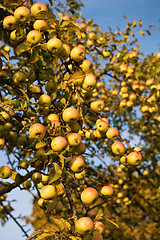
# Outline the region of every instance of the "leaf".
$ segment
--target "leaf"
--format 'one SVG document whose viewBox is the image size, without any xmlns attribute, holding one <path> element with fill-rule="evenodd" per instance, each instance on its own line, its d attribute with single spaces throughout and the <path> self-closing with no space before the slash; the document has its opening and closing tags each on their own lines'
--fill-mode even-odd
<svg viewBox="0 0 160 240">
<path fill-rule="evenodd" d="M 18 56 L 24 52 L 29 50 L 30 48 L 31 50 L 31 46 L 30 43 L 26 42 L 24 42 L 22 43 L 17 46 L 15 51 Z"/>
<path fill-rule="evenodd" d="M 8 62 L 9 60 L 9 53 L 3 49 L 1 49 L 0 52 L 3 57 L 5 57 Z"/>
<path fill-rule="evenodd" d="M 114 222 L 107 218 L 104 219 L 108 221 L 117 227 L 118 228 L 120 227 Z"/>
<path fill-rule="evenodd" d="M 97 214 L 94 221 L 102 220 L 104 215 L 103 212 L 103 211 L 104 210 L 100 209 Z"/>
<path fill-rule="evenodd" d="M 23 89 L 19 88 L 17 89 L 20 90 L 26 98 L 27 102 L 28 104 L 29 102 L 29 98 L 25 91 Z"/>
<path fill-rule="evenodd" d="M 140 29 L 139 33 L 144 37 L 145 37 L 145 35 L 142 29 L 141 31 Z"/>
<path fill-rule="evenodd" d="M 55 226 L 58 226 L 63 232 L 63 230 L 67 231 L 71 229 L 71 226 L 69 222 L 62 218 L 57 216 L 51 216 L 51 221 L 57 225 Z"/>
<path fill-rule="evenodd" d="M 35 238 L 33 239 L 38 240 L 42 240 L 46 238 L 47 237 L 52 236 L 52 234 L 50 233 L 42 233 L 42 234 Z"/>
<path fill-rule="evenodd" d="M 60 157 L 59 155 L 60 159 L 60 161 L 62 164 L 62 171 L 64 168 L 64 158 L 60 153 Z"/>
<path fill-rule="evenodd" d="M 51 183 L 57 180 L 58 180 L 62 173 L 62 171 L 59 166 L 55 161 L 53 164 L 54 169 L 50 172 L 49 177 L 49 178 L 48 182 Z"/>
<path fill-rule="evenodd" d="M 53 223 L 49 223 L 49 222 L 45 224 L 44 224 L 42 228 L 42 231 L 46 233 L 49 233 L 60 232 L 60 228 L 55 224 Z"/>
<path fill-rule="evenodd" d="M 50 155 L 56 153 L 52 150 L 49 150 L 49 151 L 44 154 L 46 155 Z"/>
<path fill-rule="evenodd" d="M 42 142 L 38 142 L 35 147 L 37 149 L 41 148 L 47 145 L 45 144 L 47 143 Z"/>
</svg>

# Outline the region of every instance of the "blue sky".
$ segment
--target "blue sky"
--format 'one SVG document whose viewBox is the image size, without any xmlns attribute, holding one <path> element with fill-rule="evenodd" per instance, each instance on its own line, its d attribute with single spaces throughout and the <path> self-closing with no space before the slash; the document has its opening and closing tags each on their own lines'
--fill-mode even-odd
<svg viewBox="0 0 160 240">
<path fill-rule="evenodd" d="M 114 29 L 119 26 L 122 31 L 125 27 L 126 22 L 123 16 L 125 15 L 129 21 L 134 18 L 138 21 L 140 18 L 142 21 L 145 29 L 149 24 L 154 24 L 158 27 L 160 27 L 160 21 L 159 23 L 160 15 L 160 0 L 100 0 L 84 0 L 85 6 L 82 11 L 82 15 L 89 19 L 94 19 L 94 22 L 101 26 L 102 30 L 107 30 L 107 25 Z M 31 212 L 31 197 L 23 191 L 15 190 L 10 193 L 8 199 L 19 199 L 13 205 L 17 210 L 13 212 L 14 216 L 23 215 L 29 215 Z M 152 36 L 148 36 L 145 38 L 140 37 L 139 43 L 141 47 L 141 51 L 142 51 L 146 54 L 154 53 L 159 51 L 160 45 L 160 31 L 154 31 Z M 21 230 L 17 227 L 15 223 L 11 220 L 10 222 L 6 224 L 4 228 L 0 227 L 0 240 L 8 240 L 12 239 L 17 240 L 21 240 L 23 239 Z M 0 166 L 6 164 L 5 158 L 0 151 Z"/>
</svg>

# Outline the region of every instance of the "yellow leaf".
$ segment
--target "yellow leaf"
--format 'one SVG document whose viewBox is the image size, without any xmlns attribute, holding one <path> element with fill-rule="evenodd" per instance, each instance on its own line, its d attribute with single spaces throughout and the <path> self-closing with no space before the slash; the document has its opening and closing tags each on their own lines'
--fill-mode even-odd
<svg viewBox="0 0 160 240">
<path fill-rule="evenodd" d="M 118 228 L 120 227 L 114 222 L 107 218 L 104 219 L 108 221 L 117 227 Z"/>
<path fill-rule="evenodd" d="M 48 233 L 42 233 L 42 234 L 35 238 L 33 239 L 38 240 L 42 240 L 46 238 L 47 237 L 52 236 L 52 234 Z"/>
</svg>

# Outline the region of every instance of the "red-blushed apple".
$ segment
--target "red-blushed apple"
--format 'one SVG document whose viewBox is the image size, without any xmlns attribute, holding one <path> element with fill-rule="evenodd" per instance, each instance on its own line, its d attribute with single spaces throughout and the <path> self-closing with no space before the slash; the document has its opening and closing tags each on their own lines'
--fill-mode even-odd
<svg viewBox="0 0 160 240">
<path fill-rule="evenodd" d="M 129 108 L 133 107 L 133 103 L 134 104 L 132 100 L 128 100 L 127 103 L 127 107 Z"/>
<path fill-rule="evenodd" d="M 137 58 L 138 54 L 136 51 L 131 51 L 133 52 L 128 53 L 129 58 Z"/>
<path fill-rule="evenodd" d="M 70 55 L 72 60 L 76 61 L 74 62 L 79 62 L 84 60 L 86 55 L 85 52 L 84 48 L 76 46 L 77 47 L 74 47 L 71 51 Z"/>
<path fill-rule="evenodd" d="M 113 190 L 111 186 L 107 185 L 105 187 L 104 185 L 101 189 L 101 194 L 105 196 L 109 196 L 113 194 Z"/>
<path fill-rule="evenodd" d="M 46 130 L 44 126 L 42 124 L 38 123 L 34 123 L 29 129 L 30 138 L 31 137 L 37 139 L 41 139 L 45 136 Z"/>
<path fill-rule="evenodd" d="M 123 143 L 119 141 L 117 141 L 113 143 L 111 147 L 112 148 L 112 152 L 117 155 L 123 155 L 125 152 L 125 147 Z"/>
<path fill-rule="evenodd" d="M 107 131 L 109 127 L 109 123 L 107 121 L 101 120 L 100 121 L 96 121 L 96 126 L 97 130 L 99 130 L 101 132 L 106 132 Z"/>
<path fill-rule="evenodd" d="M 131 165 L 136 166 L 140 164 L 142 160 L 142 154 L 141 153 L 137 151 L 132 151 L 134 152 L 130 152 L 126 157 L 127 157 L 127 162 Z"/>
<path fill-rule="evenodd" d="M 51 123 L 52 128 L 59 129 L 60 129 L 61 123 L 60 122 L 56 120 L 52 120 Z"/>
<path fill-rule="evenodd" d="M 84 158 L 83 160 L 82 156 L 79 156 L 75 157 L 71 160 L 69 164 L 70 168 L 73 172 L 78 173 L 82 172 L 83 168 L 84 170 L 85 165 Z"/>
<path fill-rule="evenodd" d="M 120 108 L 123 108 L 127 106 L 127 101 L 125 100 L 120 101 L 120 105 L 119 103 Z"/>
<path fill-rule="evenodd" d="M 88 26 L 84 23 L 80 23 L 82 24 L 79 24 L 79 27 L 81 31 L 85 31 L 87 27 Z"/>
<path fill-rule="evenodd" d="M 87 59 L 83 60 L 83 61 L 80 66 L 83 72 L 87 74 L 91 72 L 93 68 L 93 64 L 91 60 Z"/>
<path fill-rule="evenodd" d="M 120 67 L 120 71 L 122 72 L 126 72 L 128 68 L 127 64 L 121 64 Z"/>
<path fill-rule="evenodd" d="M 90 73 L 86 74 L 86 75 L 84 79 L 82 84 L 82 88 L 85 90 L 91 90 L 89 89 L 93 90 L 95 88 L 96 84 L 96 76 L 94 74 Z"/>
<path fill-rule="evenodd" d="M 56 188 L 54 184 L 50 185 L 46 185 L 41 188 L 40 194 L 43 199 L 48 200 L 55 198 L 57 195 Z"/>
<path fill-rule="evenodd" d="M 92 220 L 90 219 L 92 218 L 86 217 L 82 217 L 78 219 L 75 224 L 75 229 L 80 235 L 84 235 L 86 232 L 89 232 L 93 230 L 94 228 L 94 224 Z"/>
<path fill-rule="evenodd" d="M 48 11 L 48 9 L 46 5 L 40 2 L 36 3 L 31 6 L 31 12 L 33 16 L 37 18 L 41 18 L 42 17 L 40 13 L 43 11 Z"/>
<path fill-rule="evenodd" d="M 81 200 L 84 204 L 89 205 L 91 205 L 98 197 L 98 193 L 96 189 L 92 187 L 87 187 L 86 190 L 85 188 L 81 194 Z"/>
<path fill-rule="evenodd" d="M 50 40 L 47 42 L 47 47 L 48 51 L 49 51 L 54 54 L 59 54 L 62 50 L 63 45 L 62 41 L 58 38 L 55 37 L 55 38 L 48 39 Z"/>
<path fill-rule="evenodd" d="M 40 19 L 38 19 L 34 22 L 33 27 L 35 30 L 41 30 L 42 28 L 47 26 L 48 25 L 47 21 Z"/>
<path fill-rule="evenodd" d="M 41 32 L 40 32 L 36 30 L 31 30 L 27 35 L 27 42 L 28 42 L 33 45 L 35 45 L 39 43 L 41 43 L 42 39 L 42 35 Z"/>
<path fill-rule="evenodd" d="M 51 147 L 53 151 L 57 152 L 61 152 L 65 150 L 68 144 L 68 142 L 65 138 L 61 136 L 58 136 L 54 138 L 51 142 Z"/>
<path fill-rule="evenodd" d="M 154 81 L 154 78 L 150 78 L 146 80 L 146 85 L 149 86 L 153 85 Z"/>
<path fill-rule="evenodd" d="M 53 121 L 54 120 L 59 121 L 59 116 L 56 114 L 52 113 L 48 115 L 47 120 L 49 121 Z"/>
<path fill-rule="evenodd" d="M 119 137 L 119 133 L 118 129 L 114 127 L 110 127 L 107 132 L 106 135 L 106 137 L 110 140 L 114 141 L 115 140 Z"/>
<path fill-rule="evenodd" d="M 76 109 L 72 107 L 70 107 L 66 108 L 63 112 L 62 116 L 63 120 L 67 123 L 72 123 L 70 122 L 78 121 L 80 116 L 79 111 Z"/>
<path fill-rule="evenodd" d="M 92 101 L 90 105 L 91 109 L 92 110 L 97 113 L 102 111 L 104 108 L 105 104 L 103 100 L 99 99 L 96 99 L 98 100 L 94 100 L 93 103 Z"/>
<path fill-rule="evenodd" d="M 6 28 L 8 30 L 12 30 L 16 28 L 16 24 L 17 24 L 16 18 L 12 15 L 8 15 L 10 16 L 6 16 L 3 21 L 3 25 L 5 29 Z"/>
<path fill-rule="evenodd" d="M 38 100 L 40 105 L 44 107 L 50 107 L 51 103 L 51 97 L 50 96 L 46 94 L 42 94 L 39 98 Z"/>
<path fill-rule="evenodd" d="M 86 171 L 84 170 L 78 173 L 75 173 L 75 178 L 79 180 L 80 180 L 84 179 L 86 175 Z"/>
<path fill-rule="evenodd" d="M 101 233 L 97 231 L 94 231 L 92 236 L 92 240 L 103 240 L 103 237 Z"/>
<path fill-rule="evenodd" d="M 27 7 L 23 6 L 18 7 L 17 9 L 15 9 L 14 13 L 14 17 L 15 17 L 17 21 L 24 22 L 28 21 L 28 20 L 30 16 L 30 11 Z"/>
<path fill-rule="evenodd" d="M 0 168 L 0 178 L 7 179 L 11 177 L 12 173 L 12 171 L 10 167 L 8 166 L 3 166 L 1 167 Z"/>
<path fill-rule="evenodd" d="M 88 37 L 90 40 L 94 40 L 96 37 L 96 36 L 95 32 L 90 32 L 88 33 Z"/>
<path fill-rule="evenodd" d="M 68 142 L 70 146 L 75 146 L 79 145 L 82 141 L 82 140 L 81 136 L 77 133 L 70 133 L 68 136 Z"/>
<path fill-rule="evenodd" d="M 17 72 L 13 75 L 13 79 L 14 83 L 19 85 L 21 82 L 25 82 L 26 80 L 26 74 L 22 72 Z"/>
<path fill-rule="evenodd" d="M 31 178 L 34 183 L 36 184 L 41 182 L 42 180 L 42 176 L 40 172 L 36 172 L 34 173 L 33 173 Z"/>
<path fill-rule="evenodd" d="M 100 221 L 95 221 L 94 224 L 94 230 L 95 230 L 102 234 L 104 232 L 105 228 L 104 224 Z"/>
<path fill-rule="evenodd" d="M 5 140 L 2 138 L 0 138 L 0 149 L 3 149 L 5 145 Z"/>
</svg>

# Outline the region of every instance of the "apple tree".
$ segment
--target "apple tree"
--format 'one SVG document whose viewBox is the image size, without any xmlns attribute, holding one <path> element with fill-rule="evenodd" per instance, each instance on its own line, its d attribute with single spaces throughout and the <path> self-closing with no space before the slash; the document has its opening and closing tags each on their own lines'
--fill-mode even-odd
<svg viewBox="0 0 160 240">
<path fill-rule="evenodd" d="M 0 54 L 0 144 L 1 154 L 7 156 L 5 165 L 0 164 L 0 217 L 1 223 L 5 228 L 5 224 L 11 217 L 21 229 L 26 240 L 55 239 L 88 240 L 115 239 L 132 240 L 150 239 L 157 240 L 160 233 L 159 213 L 160 209 L 160 189 L 159 185 L 160 169 L 159 163 L 160 111 L 159 105 L 160 95 L 160 53 L 152 54 L 145 56 L 137 42 L 140 35 L 144 38 L 157 28 L 153 25 L 143 30 L 142 21 L 133 19 L 130 23 L 126 18 L 126 28 L 122 32 L 118 27 L 115 31 L 110 28 L 104 32 L 92 19 L 88 20 L 79 14 L 84 3 L 80 0 L 35 2 L 31 0 L 1 1 L 0 7 L 1 15 L 0 35 L 1 39 Z M 11 202 L 7 198 L 11 191 L 17 187 L 20 191 L 24 190 L 33 197 L 33 214 L 22 219 L 27 223 L 31 223 L 35 231 L 31 234 L 14 215 L 14 209 Z"/>
</svg>

